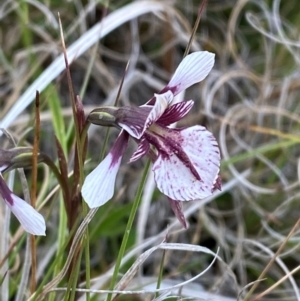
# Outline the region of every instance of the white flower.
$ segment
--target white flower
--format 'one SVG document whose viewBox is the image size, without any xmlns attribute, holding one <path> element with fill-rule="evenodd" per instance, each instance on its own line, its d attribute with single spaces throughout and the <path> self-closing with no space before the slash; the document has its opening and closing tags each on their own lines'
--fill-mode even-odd
<svg viewBox="0 0 300 301">
<path fill-rule="evenodd" d="M 25 231 L 31 234 L 36 235 L 45 235 L 46 225 L 43 216 L 34 209 L 33 207 L 13 193 L 6 184 L 0 171 L 0 194 L 7 205 L 19 221 L 23 227 Z"/>
</svg>

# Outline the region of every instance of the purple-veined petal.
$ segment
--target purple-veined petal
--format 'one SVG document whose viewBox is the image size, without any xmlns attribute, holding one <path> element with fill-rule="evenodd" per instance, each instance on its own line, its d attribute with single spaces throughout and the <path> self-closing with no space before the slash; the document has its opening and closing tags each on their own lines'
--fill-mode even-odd
<svg viewBox="0 0 300 301">
<path fill-rule="evenodd" d="M 205 51 L 195 52 L 190 54 L 185 57 L 179 65 L 170 81 L 166 87 L 163 91 L 171 90 L 175 96 L 176 95 L 186 89 L 192 85 L 201 81 L 208 75 L 212 68 L 214 64 L 214 60 L 215 54 Z"/>
<path fill-rule="evenodd" d="M 211 195 L 217 181 L 218 177 L 220 162 L 220 152 L 216 141 L 212 134 L 203 127 L 201 126 L 196 126 L 181 130 L 177 130 L 180 134 L 180 146 L 182 150 L 189 159 L 192 165 L 200 176 L 200 180 L 196 178 L 194 174 L 185 162 L 181 161 L 175 153 L 161 154 L 160 153 L 153 166 L 154 174 L 158 189 L 173 200 L 186 201 L 204 198 Z"/>
<path fill-rule="evenodd" d="M 169 203 L 175 215 L 179 221 L 183 226 L 186 230 L 187 228 L 187 224 L 183 211 L 182 203 L 178 201 L 176 201 L 172 199 L 168 198 Z"/>
<path fill-rule="evenodd" d="M 167 126 L 182 119 L 186 114 L 190 111 L 194 104 L 194 100 L 191 100 L 187 101 L 183 101 L 170 106 L 166 110 L 162 116 L 158 119 L 156 123 L 158 124 Z"/>
<path fill-rule="evenodd" d="M 146 140 L 143 136 L 139 142 L 137 150 L 133 153 L 129 161 L 130 163 L 135 161 L 141 158 L 148 153 L 149 149 L 150 149 L 150 145 L 147 140 Z"/>
<path fill-rule="evenodd" d="M 119 108 L 119 115 L 117 118 L 117 122 L 120 127 L 130 134 L 129 135 L 137 139 L 141 138 L 147 128 L 163 115 L 168 106 L 173 100 L 173 95 L 171 91 L 167 91 L 166 93 L 162 94 L 155 94 L 156 100 L 155 104 L 152 106 L 145 105 L 137 108 L 125 107 L 127 108 Z"/>
<path fill-rule="evenodd" d="M 11 196 L 13 200 L 13 205 L 12 205 L 8 202 L 6 202 L 8 206 L 19 221 L 25 231 L 33 235 L 46 235 L 45 232 L 46 228 L 45 221 L 42 215 L 39 213 L 30 205 L 25 201 L 17 196 L 13 194 L 11 194 Z"/>
<path fill-rule="evenodd" d="M 118 115 L 116 119 L 117 124 L 131 136 L 137 139 L 140 139 L 144 132 L 145 131 L 147 119 L 153 107 L 154 106 L 150 106 L 144 105 L 145 106 L 137 107 L 120 107 L 118 110 Z"/>
<path fill-rule="evenodd" d="M 85 201 L 90 208 L 95 208 L 103 205 L 113 197 L 116 177 L 117 173 L 119 169 L 124 152 L 126 150 L 129 136 L 125 131 L 122 131 L 115 142 L 112 148 L 108 154 L 105 158 L 85 179 L 82 189 L 82 195 Z"/>
<path fill-rule="evenodd" d="M 42 215 L 35 210 L 32 206 L 22 199 L 13 193 L 6 184 L 0 172 L 0 194 L 7 205 L 19 221 L 23 227 L 25 231 L 33 235 L 45 235 L 46 226 L 45 221 Z"/>
<path fill-rule="evenodd" d="M 149 128 L 151 125 L 152 124 L 156 122 L 164 113 L 168 107 L 171 103 L 174 97 L 173 93 L 170 91 L 165 92 L 167 93 L 159 94 L 155 94 L 156 101 L 150 113 L 149 114 L 145 124 L 145 129 Z"/>
</svg>

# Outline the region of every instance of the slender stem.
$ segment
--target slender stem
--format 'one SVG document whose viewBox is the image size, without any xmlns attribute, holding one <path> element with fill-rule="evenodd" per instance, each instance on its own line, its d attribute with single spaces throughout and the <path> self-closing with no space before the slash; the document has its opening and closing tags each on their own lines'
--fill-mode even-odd
<svg viewBox="0 0 300 301">
<path fill-rule="evenodd" d="M 37 178 L 38 174 L 37 166 L 38 164 L 38 155 L 40 135 L 40 110 L 39 106 L 40 106 L 39 94 L 40 93 L 36 92 L 35 109 L 35 132 L 33 149 L 32 164 L 32 174 L 31 197 L 31 204 L 35 209 L 36 205 Z M 31 248 L 31 261 L 32 265 L 31 270 L 31 279 L 30 286 L 31 294 L 35 293 L 36 287 L 36 272 L 37 268 L 36 251 L 36 243 L 35 236 L 31 234 L 30 238 Z"/>
<path fill-rule="evenodd" d="M 42 162 L 44 163 L 51 169 L 59 183 L 62 189 L 64 189 L 64 183 L 62 179 L 61 173 L 59 171 L 57 167 L 54 163 L 50 158 L 49 156 L 44 153 L 40 153 L 39 155 L 41 159 Z"/>
<path fill-rule="evenodd" d="M 104 159 L 106 147 L 107 146 L 110 130 L 109 126 L 106 131 L 106 135 L 105 136 L 103 145 L 102 150 L 100 156 L 100 161 L 102 161 Z"/>
<path fill-rule="evenodd" d="M 89 125 L 89 121 L 85 123 L 83 129 L 79 130 L 79 125 L 76 114 L 76 107 L 73 111 L 75 124 L 76 144 L 78 157 L 79 173 L 79 185 L 78 190 L 80 193 L 84 180 L 84 165 L 85 155 L 84 148 L 86 140 Z M 77 283 L 77 279 L 79 279 L 80 268 L 80 264 L 83 250 L 82 247 L 84 248 L 85 254 L 85 262 L 86 268 L 85 272 L 86 280 L 86 286 L 89 290 L 90 286 L 90 259 L 89 236 L 89 230 L 87 226 L 83 240 L 83 247 L 80 243 L 79 249 L 78 260 L 76 272 L 76 279 L 74 276 L 73 286 L 73 290 L 71 296 L 71 300 L 75 300 L 75 288 Z M 88 213 L 88 208 L 84 201 L 82 205 L 84 218 Z M 90 295 L 88 292 L 86 295 L 86 301 L 90 301 Z"/>
<path fill-rule="evenodd" d="M 64 242 L 65 233 L 65 229 L 67 222 L 67 217 L 65 211 L 65 207 L 63 202 L 60 202 L 59 211 L 60 221 L 58 231 L 59 243 L 59 247 L 62 247 Z M 57 167 L 51 159 L 44 153 L 40 153 L 40 155 L 42 162 L 46 164 L 52 171 L 60 185 L 60 186 L 63 191 L 63 195 L 65 195 L 64 189 L 65 189 L 64 181 L 63 180 L 60 172 Z M 59 272 L 58 267 L 61 265 L 57 265 L 57 267 L 54 271 L 55 276 Z M 49 299 L 50 300 L 54 300 L 54 295 L 51 295 Z M 62 259 L 64 257 L 61 257 L 61 261 Z"/>
<path fill-rule="evenodd" d="M 78 154 L 79 171 L 80 177 L 80 183 L 84 182 L 83 181 L 83 168 L 82 155 L 80 151 L 81 140 L 80 137 L 80 128 L 79 123 L 77 117 L 77 113 L 76 102 L 73 88 L 70 70 L 67 55 L 66 47 L 64 39 L 63 31 L 60 16 L 59 19 L 59 23 L 61 39 L 63 50 L 64 57 L 66 68 L 66 72 L 69 90 L 72 109 L 73 113 L 75 128 L 76 145 Z"/>
<path fill-rule="evenodd" d="M 80 244 L 75 253 L 73 259 L 75 259 L 76 264 L 74 266 L 73 264 L 72 270 L 70 276 L 70 280 L 68 283 L 68 285 L 66 293 L 64 299 L 64 301 L 68 301 L 75 300 L 76 294 L 76 288 L 77 280 L 79 276 L 80 272 L 80 266 L 82 254 L 82 248 L 79 246 L 82 244 Z"/>
<path fill-rule="evenodd" d="M 160 266 L 159 275 L 156 287 L 157 291 L 160 288 L 163 276 L 164 265 L 166 253 L 166 250 L 163 250 L 163 253 Z M 155 295 L 155 296 L 157 299 L 159 295 L 158 291 Z"/>
<path fill-rule="evenodd" d="M 89 238 L 90 240 L 89 229 L 87 225 L 85 232 L 85 234 L 82 239 L 83 243 L 83 246 L 78 245 L 80 246 L 77 248 L 84 248 L 85 259 L 85 263 L 86 287 L 88 290 L 91 286 L 90 271 L 90 251 Z M 82 205 L 84 217 L 86 217 L 89 211 L 87 204 L 83 201 Z M 90 300 L 90 293 L 88 292 L 87 291 L 85 300 L 88 301 Z M 78 260 L 78 262 L 81 262 L 81 259 L 83 250 L 81 249 Z M 79 269 L 80 265 L 78 263 L 78 268 L 77 272 L 79 273 Z M 75 293 L 75 287 L 77 286 L 73 286 L 74 291 Z M 82 185 L 84 183 L 81 183 L 81 187 Z M 74 300 L 76 299 L 72 299 L 70 300 Z"/>
<path fill-rule="evenodd" d="M 47 282 L 48 281 L 54 281 L 52 280 L 51 280 L 51 276 L 58 265 L 59 267 L 59 261 L 64 258 L 64 253 L 72 238 L 77 229 L 77 228 L 73 227 L 73 228 L 63 243 L 62 247 L 58 249 L 58 251 L 50 266 L 44 274 L 40 284 L 35 293 L 30 299 L 31 301 L 35 301 L 39 296 Z M 50 297 L 46 300 L 48 300 L 54 299 L 55 296 L 53 292 L 52 294 L 49 295 L 54 297 Z M 78 216 L 77 219 L 76 224 L 78 224 L 82 217 Z M 69 253 L 68 257 L 75 255 Z M 65 263 L 68 258 L 63 262 Z M 64 269 L 67 270 L 69 266 L 68 267 Z M 61 273 L 61 270 L 58 271 Z"/>
<path fill-rule="evenodd" d="M 125 253 L 126 248 L 128 240 L 132 227 L 133 223 L 141 198 L 143 190 L 146 180 L 150 165 L 151 160 L 148 160 L 144 169 L 144 170 L 141 181 L 139 185 L 135 199 L 132 207 L 127 225 L 125 231 L 120 249 L 113 274 L 109 289 L 112 290 L 114 289 L 117 279 L 121 264 L 122 259 Z M 112 293 L 110 293 L 107 297 L 106 301 L 111 301 L 112 297 Z"/>
<path fill-rule="evenodd" d="M 193 28 L 192 31 L 189 41 L 183 56 L 184 57 L 188 55 L 189 51 L 195 36 L 196 32 L 198 28 L 203 11 L 206 5 L 207 0 L 203 0 L 200 8 Z"/>
<path fill-rule="evenodd" d="M 268 264 L 262 272 L 255 283 L 251 288 L 247 294 L 244 299 L 244 301 L 248 301 L 252 295 L 254 291 L 257 287 L 259 283 L 259 280 L 263 279 L 266 274 L 274 262 L 285 246 L 286 244 L 295 232 L 300 225 L 300 217 L 283 242 L 282 243 Z M 258 299 L 254 298 L 253 301 L 257 300 Z"/>
<path fill-rule="evenodd" d="M 90 251 L 89 238 L 90 238 L 88 226 L 85 231 L 85 235 L 83 238 L 83 244 L 85 251 L 85 257 L 86 273 L 85 271 L 86 277 L 86 287 L 90 289 Z M 83 127 L 80 137 L 80 142 L 79 149 L 81 156 L 81 157 L 80 161 L 84 162 L 85 158 L 84 157 L 84 153 L 85 142 L 87 138 L 88 128 L 89 130 L 90 123 L 87 119 Z M 88 213 L 88 208 L 85 202 L 83 202 L 82 205 L 84 217 L 86 217 Z M 81 173 L 82 177 L 79 184 L 81 190 L 81 188 L 83 184 L 83 169 Z M 86 301 L 90 300 L 90 292 L 86 293 Z M 79 259 L 81 259 L 82 251 L 81 249 L 81 253 L 79 255 Z"/>
<path fill-rule="evenodd" d="M 87 138 L 87 136 L 88 130 L 91 124 L 88 120 L 86 120 L 81 133 L 80 140 L 81 140 L 80 147 L 80 153 L 83 154 L 84 152 L 85 141 Z M 84 161 L 85 158 L 81 159 Z"/>
</svg>

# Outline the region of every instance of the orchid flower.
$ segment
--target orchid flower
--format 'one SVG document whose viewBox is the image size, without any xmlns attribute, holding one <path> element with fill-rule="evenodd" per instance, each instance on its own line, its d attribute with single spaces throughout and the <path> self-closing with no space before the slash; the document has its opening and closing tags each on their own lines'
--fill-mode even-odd
<svg viewBox="0 0 300 301">
<path fill-rule="evenodd" d="M 33 207 L 24 200 L 19 197 L 13 193 L 7 185 L 1 173 L 15 168 L 28 166 L 28 157 L 32 163 L 31 155 L 33 154 L 29 152 L 29 148 L 16 148 L 9 150 L 0 150 L 0 196 L 2 197 L 6 204 L 16 217 L 19 221 L 23 227 L 25 231 L 33 235 L 45 235 L 46 226 L 45 221 L 42 215 L 36 211 Z"/>
<path fill-rule="evenodd" d="M 221 189 L 221 182 L 219 176 L 220 154 L 217 142 L 213 135 L 202 126 L 198 125 L 187 128 L 170 128 L 169 125 L 182 119 L 191 109 L 194 103 L 192 100 L 174 103 L 174 96 L 194 84 L 204 79 L 212 69 L 214 62 L 214 54 L 205 51 L 193 53 L 185 57 L 178 67 L 168 85 L 141 107 L 103 107 L 93 110 L 89 115 L 88 120 L 93 124 L 108 126 L 115 126 L 122 129 L 112 148 L 105 159 L 87 176 L 82 188 L 82 195 L 90 208 L 100 207 L 113 197 L 116 176 L 130 136 L 138 142 L 138 147 L 131 157 L 130 163 L 147 155 L 152 159 L 153 163 L 152 169 L 158 189 L 164 194 L 168 196 L 170 204 L 178 219 L 185 225 L 185 221 L 179 201 L 185 201 L 201 199 L 211 195 L 215 189 Z M 156 152 L 150 146 L 155 146 Z"/>
</svg>

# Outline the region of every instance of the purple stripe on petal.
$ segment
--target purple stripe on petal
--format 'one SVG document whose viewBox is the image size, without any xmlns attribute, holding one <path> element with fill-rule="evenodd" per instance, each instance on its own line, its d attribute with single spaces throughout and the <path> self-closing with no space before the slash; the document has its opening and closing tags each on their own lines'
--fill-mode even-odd
<svg viewBox="0 0 300 301">
<path fill-rule="evenodd" d="M 95 208 L 100 206 L 104 204 L 111 199 L 114 193 L 114 189 L 116 177 L 118 171 L 120 166 L 123 155 L 127 147 L 129 137 L 126 131 L 122 131 L 115 142 L 112 148 L 108 154 L 105 158 L 85 179 L 82 189 L 82 195 L 84 199 L 90 208 Z"/>
<path fill-rule="evenodd" d="M 160 156 L 164 159 L 167 159 L 174 153 L 183 164 L 187 167 L 197 180 L 202 180 L 200 175 L 187 155 L 183 150 L 181 145 L 183 141 L 183 139 L 181 135 L 182 129 L 172 129 L 156 125 L 151 127 L 152 131 L 145 132 L 145 137 L 149 142 L 155 146 L 158 151 Z"/>
<path fill-rule="evenodd" d="M 137 107 L 122 107 L 118 108 L 117 114 L 115 114 L 116 120 L 117 125 L 123 129 L 131 136 L 138 139 L 142 136 L 145 130 L 148 117 L 152 109 L 152 106 L 143 105 L 145 106 Z"/>
<path fill-rule="evenodd" d="M 211 195 L 211 186 L 205 185 L 201 181 L 197 180 L 190 170 L 183 162 L 179 160 L 177 156 L 174 154 L 168 157 L 159 156 L 153 166 L 153 170 L 155 178 L 156 183 L 159 190 L 170 198 L 175 199 L 179 201 L 188 201 L 197 199 L 201 199 Z"/>
<path fill-rule="evenodd" d="M 157 124 L 167 126 L 182 119 L 186 114 L 190 111 L 194 104 L 194 100 L 188 100 L 190 101 L 185 101 L 177 103 L 168 107 L 162 116 L 157 120 Z"/>
<path fill-rule="evenodd" d="M 121 132 L 114 143 L 109 153 L 112 154 L 112 167 L 115 163 L 116 165 L 119 160 L 120 157 L 121 159 L 126 149 L 128 144 L 129 136 L 125 131 L 121 131 Z"/>
<path fill-rule="evenodd" d="M 180 146 L 182 150 L 188 158 L 193 167 L 192 169 L 186 164 L 185 160 L 181 160 L 182 156 L 179 157 L 176 152 L 172 153 L 160 153 L 153 166 L 155 180 L 160 191 L 172 199 L 182 201 L 201 199 L 211 195 L 216 183 L 219 183 L 217 177 L 219 173 L 220 159 L 220 152 L 216 141 L 212 134 L 203 127 L 201 126 L 195 126 L 180 131 L 181 140 L 180 142 Z M 195 177 L 194 168 L 200 177 L 200 180 Z"/>
<path fill-rule="evenodd" d="M 163 94 L 155 94 L 156 101 L 149 114 L 147 119 L 145 123 L 145 130 L 158 120 L 164 113 L 167 108 L 172 101 L 174 96 L 173 95 L 169 90 L 168 92 L 167 92 Z"/>
<path fill-rule="evenodd" d="M 24 230 L 33 235 L 45 235 L 46 225 L 43 216 L 36 211 L 31 205 L 14 194 L 13 193 L 6 184 L 0 172 L 0 194 L 10 209 L 19 221 L 22 226 L 23 226 Z"/>
<path fill-rule="evenodd" d="M 8 204 L 8 206 L 19 221 L 25 231 L 33 235 L 45 235 L 46 225 L 45 226 L 45 221 L 42 215 L 39 213 L 30 205 L 28 203 L 17 196 L 13 194 L 11 196 L 13 199 L 13 205 Z"/>
<path fill-rule="evenodd" d="M 12 192 L 7 185 L 4 180 L 1 173 L 0 174 L 0 194 L 4 200 L 7 204 L 12 206 L 14 205 L 14 201 L 12 197 Z"/>
<path fill-rule="evenodd" d="M 135 161 L 141 158 L 147 154 L 150 148 L 150 145 L 143 136 L 140 141 L 137 149 L 132 155 L 129 161 L 130 163 Z"/>
</svg>

